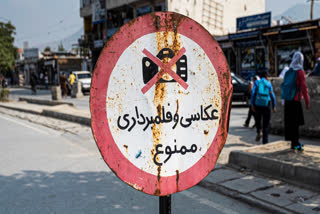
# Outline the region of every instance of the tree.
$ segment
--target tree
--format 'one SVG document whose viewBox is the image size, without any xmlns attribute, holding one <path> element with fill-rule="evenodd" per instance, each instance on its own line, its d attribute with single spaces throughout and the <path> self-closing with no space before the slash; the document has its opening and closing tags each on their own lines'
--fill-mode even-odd
<svg viewBox="0 0 320 214">
<path fill-rule="evenodd" d="M 48 45 L 46 48 L 45 46 L 44 52 L 51 52 L 51 49 Z"/>
<path fill-rule="evenodd" d="M 61 41 L 60 44 L 58 46 L 58 51 L 61 52 L 65 51 L 65 50 Z"/>
<path fill-rule="evenodd" d="M 14 43 L 15 27 L 10 23 L 12 22 L 3 23 L 5 22 L 0 22 L 0 73 L 4 74 L 7 72 L 11 71 L 14 67 L 16 58 L 17 58 L 17 49 L 14 45 Z"/>
</svg>

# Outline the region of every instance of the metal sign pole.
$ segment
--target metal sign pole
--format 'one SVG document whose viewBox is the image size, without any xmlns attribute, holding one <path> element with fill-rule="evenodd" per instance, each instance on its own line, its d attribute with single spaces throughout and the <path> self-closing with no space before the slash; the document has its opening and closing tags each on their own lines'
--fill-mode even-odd
<svg viewBox="0 0 320 214">
<path fill-rule="evenodd" d="M 160 196 L 159 199 L 159 214 L 171 214 L 171 195 L 167 195 L 169 196 Z"/>
</svg>

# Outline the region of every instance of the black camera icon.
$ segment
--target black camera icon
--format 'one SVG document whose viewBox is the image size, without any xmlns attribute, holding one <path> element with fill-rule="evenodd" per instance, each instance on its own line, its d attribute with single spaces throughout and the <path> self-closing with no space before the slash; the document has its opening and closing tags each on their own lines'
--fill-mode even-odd
<svg viewBox="0 0 320 214">
<path fill-rule="evenodd" d="M 160 70 L 157 64 L 155 64 L 152 60 L 147 57 L 143 57 L 142 61 L 143 73 L 143 80 L 145 84 L 149 82 Z M 188 75 L 187 74 L 187 59 L 186 55 L 184 55 L 176 62 L 175 67 L 176 65 L 176 71 L 177 75 L 181 77 L 181 79 L 187 82 Z M 173 51 L 168 48 L 164 48 L 157 54 L 157 59 L 158 57 L 161 61 L 165 58 L 167 58 L 172 59 L 175 55 Z M 160 78 L 159 81 L 160 83 L 169 82 L 177 82 L 173 79 L 168 80 L 166 79 Z"/>
</svg>

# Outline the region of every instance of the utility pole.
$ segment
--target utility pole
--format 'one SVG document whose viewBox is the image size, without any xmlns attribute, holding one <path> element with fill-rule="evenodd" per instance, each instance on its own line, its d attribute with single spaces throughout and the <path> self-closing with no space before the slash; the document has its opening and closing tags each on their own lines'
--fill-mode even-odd
<svg viewBox="0 0 320 214">
<path fill-rule="evenodd" d="M 313 14 L 314 2 L 318 0 L 308 0 L 307 2 L 310 2 L 311 1 L 311 6 L 310 17 L 311 21 L 313 18 Z"/>
<path fill-rule="evenodd" d="M 314 0 L 311 0 L 311 6 L 310 17 L 311 21 L 313 18 L 313 12 L 314 4 Z"/>
</svg>

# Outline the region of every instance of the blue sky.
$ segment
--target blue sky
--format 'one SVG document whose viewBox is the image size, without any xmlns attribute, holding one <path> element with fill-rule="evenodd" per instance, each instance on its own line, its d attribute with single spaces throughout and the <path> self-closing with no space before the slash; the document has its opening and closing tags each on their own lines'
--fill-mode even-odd
<svg viewBox="0 0 320 214">
<path fill-rule="evenodd" d="M 311 3 L 305 3 L 308 1 L 306 0 L 266 0 L 266 11 L 272 11 L 272 15 L 275 16 L 276 16 L 284 12 L 289 8 L 299 3 L 304 3 L 309 4 Z"/>
<path fill-rule="evenodd" d="M 82 20 L 79 15 L 79 8 L 80 0 L 8 0 L 0 0 L 0 21 L 5 21 L 1 18 L 9 19 L 16 27 L 16 45 L 22 48 L 23 41 L 29 41 L 29 46 L 31 46 L 61 39 L 74 33 L 80 29 L 82 25 Z"/>
<path fill-rule="evenodd" d="M 2 17 L 8 19 L 17 27 L 16 44 L 18 47 L 22 47 L 23 41 L 29 41 L 29 46 L 32 46 L 62 39 L 74 33 L 80 29 L 82 25 L 82 20 L 79 15 L 79 8 L 80 0 L 0 0 L 0 21 L 3 21 Z M 303 3 L 307 0 L 266 0 L 266 11 L 271 11 L 274 16 L 280 14 L 290 7 L 298 3 Z"/>
</svg>

